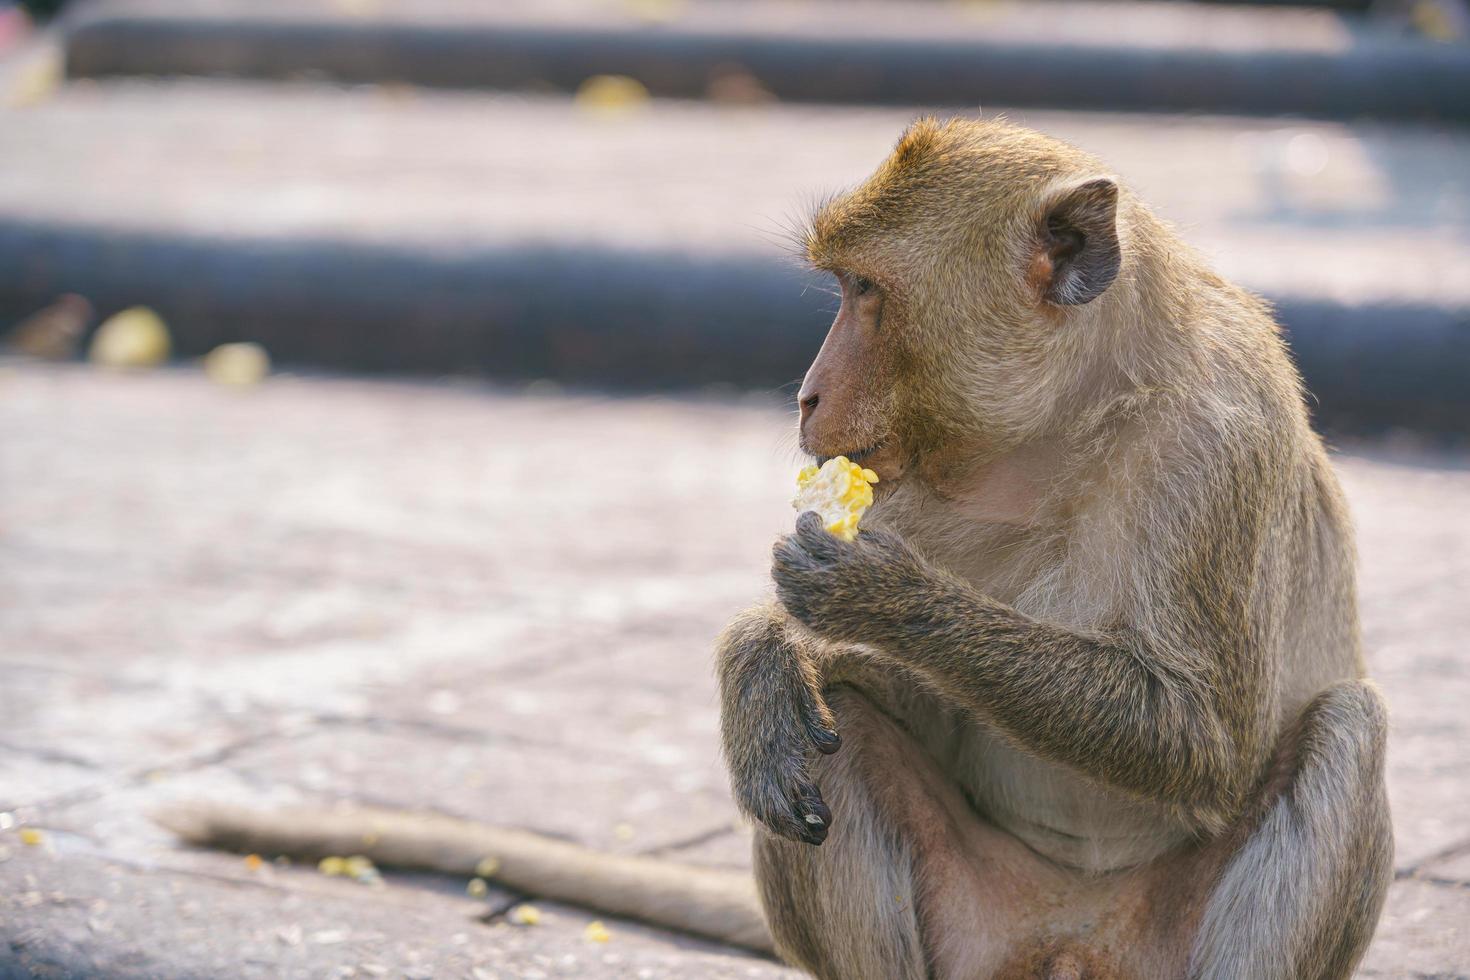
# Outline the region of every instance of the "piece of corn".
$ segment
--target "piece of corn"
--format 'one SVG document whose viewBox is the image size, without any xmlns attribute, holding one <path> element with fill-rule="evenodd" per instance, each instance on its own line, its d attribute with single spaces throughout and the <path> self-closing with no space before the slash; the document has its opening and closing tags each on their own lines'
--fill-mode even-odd
<svg viewBox="0 0 1470 980">
<path fill-rule="evenodd" d="M 348 857 L 328 856 L 321 859 L 318 863 L 318 871 L 324 875 L 348 877 L 365 884 L 377 884 L 381 882 L 381 874 L 368 857 L 358 855 Z"/>
<path fill-rule="evenodd" d="M 466 892 L 470 897 L 477 898 L 482 898 L 486 896 L 488 892 L 488 886 L 486 881 L 482 878 L 477 877 L 469 880 L 466 887 Z"/>
<path fill-rule="evenodd" d="M 160 316 L 150 308 L 140 306 L 126 309 L 110 317 L 101 324 L 93 336 L 89 349 L 89 359 L 96 364 L 113 368 L 137 368 L 153 366 L 168 360 L 171 350 L 171 338 L 168 328 Z"/>
<path fill-rule="evenodd" d="M 584 931 L 584 937 L 590 941 L 600 943 L 607 943 L 610 939 L 612 935 L 601 920 L 594 920 L 587 925 Z"/>
<path fill-rule="evenodd" d="M 539 924 L 541 920 L 541 914 L 538 908 L 529 904 L 521 904 L 514 907 L 508 914 L 508 918 L 513 924 L 525 926 L 533 926 Z"/>
<path fill-rule="evenodd" d="M 45 835 L 39 830 L 34 828 L 26 827 L 19 830 L 19 838 L 22 844 L 29 846 L 38 846 L 45 842 Z"/>
<path fill-rule="evenodd" d="M 798 491 L 792 502 L 797 512 L 814 511 L 818 513 L 826 530 L 843 541 L 851 541 L 856 537 L 861 517 L 873 502 L 872 485 L 877 483 L 879 478 L 875 472 L 852 462 L 844 456 L 836 456 L 820 466 L 808 465 L 797 474 Z"/>
<path fill-rule="evenodd" d="M 263 866 L 263 860 L 259 854 L 252 853 L 245 856 L 244 861 L 247 870 L 253 872 L 259 871 Z"/>
<path fill-rule="evenodd" d="M 231 386 L 248 386 L 259 383 L 270 373 L 270 358 L 264 347 L 254 342 L 226 343 L 216 347 L 204 357 L 203 366 L 207 377 L 216 383 Z"/>
</svg>

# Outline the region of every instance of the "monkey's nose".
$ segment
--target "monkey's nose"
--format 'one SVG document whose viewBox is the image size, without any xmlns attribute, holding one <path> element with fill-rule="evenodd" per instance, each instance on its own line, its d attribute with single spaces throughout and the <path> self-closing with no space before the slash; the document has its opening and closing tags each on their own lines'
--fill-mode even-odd
<svg viewBox="0 0 1470 980">
<path fill-rule="evenodd" d="M 819 403 L 819 395 L 815 393 L 808 395 L 798 395 L 800 411 L 800 422 L 804 424 L 814 411 Z"/>
</svg>

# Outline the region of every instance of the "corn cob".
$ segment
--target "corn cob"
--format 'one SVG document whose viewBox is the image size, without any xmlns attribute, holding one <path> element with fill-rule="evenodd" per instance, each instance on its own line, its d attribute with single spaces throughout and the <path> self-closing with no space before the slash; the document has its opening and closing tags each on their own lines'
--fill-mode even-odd
<svg viewBox="0 0 1470 980">
<path fill-rule="evenodd" d="M 822 466 L 810 465 L 802 469 L 797 475 L 798 491 L 792 502 L 797 512 L 814 511 L 818 513 L 827 531 L 842 540 L 851 541 L 856 537 L 861 516 L 873 502 L 872 485 L 879 481 L 876 473 L 850 461 L 844 456 L 838 456 L 826 461 Z"/>
</svg>

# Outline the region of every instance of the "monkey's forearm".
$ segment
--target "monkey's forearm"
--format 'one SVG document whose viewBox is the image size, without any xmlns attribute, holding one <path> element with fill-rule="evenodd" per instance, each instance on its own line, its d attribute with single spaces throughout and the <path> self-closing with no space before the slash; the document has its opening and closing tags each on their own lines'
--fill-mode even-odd
<svg viewBox="0 0 1470 980">
<path fill-rule="evenodd" d="M 1213 822 L 1238 808 L 1254 774 L 1253 760 L 1242 757 L 1242 746 L 1250 742 L 1225 714 L 1213 685 L 1194 665 L 1124 638 L 1093 637 L 1033 620 L 952 580 L 906 604 L 900 617 L 885 616 L 874 642 L 949 698 L 982 715 L 1040 755 L 1081 770 L 1119 788 L 1180 805 Z"/>
<path fill-rule="evenodd" d="M 780 607 L 773 604 L 753 607 L 734 619 L 717 642 L 716 661 L 720 686 L 722 742 L 736 802 L 742 811 L 772 831 L 793 840 L 819 844 L 826 837 L 831 816 L 812 781 L 806 760 L 811 749 L 829 753 L 837 750 L 841 742 L 831 713 L 821 696 L 819 671 Z"/>
</svg>

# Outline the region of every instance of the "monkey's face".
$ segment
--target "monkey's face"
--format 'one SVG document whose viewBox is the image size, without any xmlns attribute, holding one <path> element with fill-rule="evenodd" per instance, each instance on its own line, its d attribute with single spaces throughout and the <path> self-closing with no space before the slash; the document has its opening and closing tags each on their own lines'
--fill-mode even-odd
<svg viewBox="0 0 1470 980">
<path fill-rule="evenodd" d="M 1116 224 L 1117 184 L 1097 174 L 1095 162 L 1045 137 L 998 123 L 917 123 L 870 180 L 826 205 L 815 217 L 805 245 L 815 264 L 834 273 L 841 288 L 841 308 L 799 392 L 802 449 L 819 458 L 842 454 L 871 467 L 886 481 L 915 464 L 987 453 L 1018 444 L 1057 420 L 1107 341 L 1089 324 L 1121 267 L 1121 252 Z"/>
<path fill-rule="evenodd" d="M 877 469 L 884 480 L 896 476 L 904 458 L 894 434 L 896 351 L 890 338 L 884 336 L 885 293 L 877 283 L 857 273 L 844 271 L 836 277 L 841 291 L 841 307 L 818 354 L 807 372 L 797 397 L 800 411 L 800 442 L 802 450 L 821 460 L 839 455 Z"/>
</svg>

